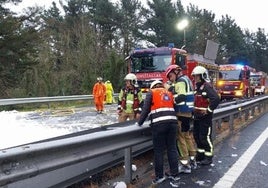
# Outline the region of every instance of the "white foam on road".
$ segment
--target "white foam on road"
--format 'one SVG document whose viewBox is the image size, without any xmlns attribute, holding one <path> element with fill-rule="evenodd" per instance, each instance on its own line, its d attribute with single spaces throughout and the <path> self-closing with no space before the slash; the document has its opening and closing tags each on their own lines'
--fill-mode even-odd
<svg viewBox="0 0 268 188">
<path fill-rule="evenodd" d="M 28 115 L 30 115 L 32 112 L 5 111 L 4 112 L 3 110 L 0 114 L 0 122 L 1 120 L 0 129 L 0 149 L 11 147 L 28 143 L 41 140 L 58 136 L 67 134 L 70 132 L 66 129 L 62 129 L 52 128 L 48 126 L 42 125 L 37 121 L 35 121 L 27 119 Z"/>
<path fill-rule="evenodd" d="M 105 106 L 105 109 L 108 114 L 99 115 L 95 115 L 95 108 L 91 106 L 86 108 L 66 110 L 52 110 L 24 112 L 15 111 L 0 111 L 0 150 L 15 146 L 27 144 L 33 142 L 40 141 L 46 139 L 64 135 L 94 128 L 107 125 L 112 124 L 117 122 L 117 116 L 116 112 L 117 104 Z"/>
<path fill-rule="evenodd" d="M 233 186 L 235 182 L 244 170 L 255 155 L 266 140 L 268 137 L 268 126 L 265 131 L 262 132 L 262 133 L 254 142 L 243 154 L 236 162 L 214 186 L 213 188 L 222 188 L 231 187 Z"/>
</svg>

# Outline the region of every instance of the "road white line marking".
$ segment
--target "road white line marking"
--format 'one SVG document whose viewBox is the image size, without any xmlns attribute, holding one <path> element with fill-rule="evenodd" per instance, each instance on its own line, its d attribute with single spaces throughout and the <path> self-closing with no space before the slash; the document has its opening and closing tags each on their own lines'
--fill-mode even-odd
<svg viewBox="0 0 268 188">
<path fill-rule="evenodd" d="M 213 188 L 224 188 L 228 187 L 228 188 L 232 187 L 235 182 L 247 166 L 248 164 L 268 137 L 268 126 L 266 129 L 254 142 L 244 153 L 236 162 L 214 186 Z"/>
</svg>

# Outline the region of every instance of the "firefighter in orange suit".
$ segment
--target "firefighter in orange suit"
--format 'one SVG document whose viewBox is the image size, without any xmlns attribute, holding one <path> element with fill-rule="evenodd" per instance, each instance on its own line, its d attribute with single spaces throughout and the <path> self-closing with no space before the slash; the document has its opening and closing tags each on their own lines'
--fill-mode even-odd
<svg viewBox="0 0 268 188">
<path fill-rule="evenodd" d="M 178 166 L 178 153 L 176 144 L 177 126 L 177 119 L 173 103 L 174 99 L 172 93 L 165 89 L 162 82 L 158 80 L 151 83 L 150 89 L 152 89 L 147 93 L 140 117 L 137 123 L 140 127 L 144 122 L 149 115 L 150 125 L 152 129 L 152 136 L 154 151 L 154 161 L 155 179 L 151 182 L 154 184 L 159 184 L 165 180 L 164 169 L 164 153 L 167 148 L 167 153 L 170 171 L 171 180 L 170 183 L 173 187 L 179 187 Z"/>
<path fill-rule="evenodd" d="M 106 93 L 106 89 L 105 84 L 101 81 L 104 80 L 100 77 L 97 78 L 97 84 L 96 82 L 93 88 L 93 94 L 95 106 L 98 114 L 102 113 L 104 109 L 104 101 Z"/>
<path fill-rule="evenodd" d="M 142 93 L 140 89 L 137 84 L 137 78 L 135 74 L 131 73 L 130 73 L 125 76 L 124 81 L 125 79 L 125 85 L 120 91 L 118 98 L 118 105 L 117 112 L 119 116 L 118 118 L 119 122 L 124 122 L 128 120 L 134 120 L 134 119 L 139 117 L 143 103 Z"/>
<path fill-rule="evenodd" d="M 194 81 L 196 85 L 194 96 L 194 125 L 193 134 L 197 147 L 196 161 L 203 165 L 209 165 L 212 163 L 213 153 L 212 129 L 213 110 L 215 110 L 220 103 L 220 99 L 216 91 L 210 81 L 207 69 L 201 66 L 196 66 L 193 70 L 191 74 L 194 78 Z"/>
</svg>

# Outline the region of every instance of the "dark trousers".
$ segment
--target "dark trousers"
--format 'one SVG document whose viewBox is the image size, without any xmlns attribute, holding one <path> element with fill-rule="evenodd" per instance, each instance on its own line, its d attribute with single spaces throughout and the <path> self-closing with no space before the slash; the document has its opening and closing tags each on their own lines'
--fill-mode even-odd
<svg viewBox="0 0 268 188">
<path fill-rule="evenodd" d="M 152 125 L 153 147 L 154 145 L 154 160 L 155 176 L 159 178 L 163 177 L 164 175 L 163 169 L 164 165 L 164 155 L 165 149 L 167 149 L 167 153 L 170 171 L 170 172 L 173 176 L 178 174 L 178 153 L 176 145 L 176 138 L 178 129 L 177 124 L 178 123 L 172 123 L 166 122 L 168 123 L 160 123 L 156 125 Z"/>
<path fill-rule="evenodd" d="M 197 147 L 197 153 L 199 153 L 204 154 L 204 155 L 209 157 L 213 156 L 213 151 L 212 132 L 212 118 L 208 117 L 210 118 L 205 118 L 198 120 L 194 120 L 194 123 L 193 134 Z"/>
</svg>

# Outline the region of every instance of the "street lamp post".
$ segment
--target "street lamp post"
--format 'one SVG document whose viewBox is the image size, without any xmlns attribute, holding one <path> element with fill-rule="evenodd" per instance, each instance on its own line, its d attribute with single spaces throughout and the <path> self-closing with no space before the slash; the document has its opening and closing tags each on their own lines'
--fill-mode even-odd
<svg viewBox="0 0 268 188">
<path fill-rule="evenodd" d="M 181 21 L 177 24 L 177 28 L 180 30 L 183 30 L 184 36 L 183 40 L 184 44 L 182 47 L 182 50 L 186 45 L 186 27 L 187 27 L 189 23 L 188 20 L 185 19 Z"/>
</svg>

